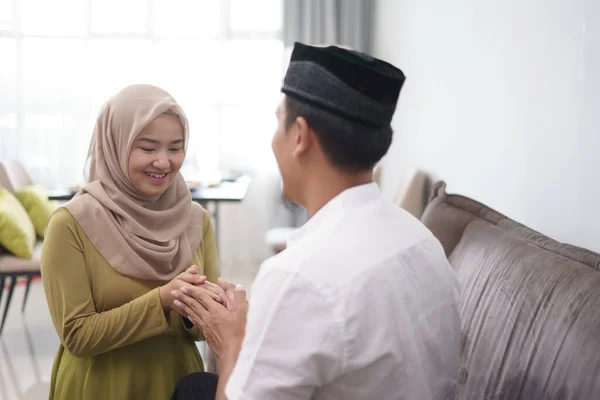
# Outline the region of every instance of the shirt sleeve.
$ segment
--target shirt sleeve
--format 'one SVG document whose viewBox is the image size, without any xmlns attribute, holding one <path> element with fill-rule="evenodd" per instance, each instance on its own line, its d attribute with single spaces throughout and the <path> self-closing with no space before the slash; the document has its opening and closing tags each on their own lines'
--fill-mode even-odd
<svg viewBox="0 0 600 400">
<path fill-rule="evenodd" d="M 206 210 L 204 211 L 203 237 L 197 252 L 201 253 L 199 259 L 203 260 L 203 273 L 209 282 L 216 283 L 220 275 L 217 249 L 214 230 L 210 216 Z M 187 318 L 178 317 L 183 319 L 182 324 L 186 333 L 192 340 L 199 341 L 205 341 L 204 333 Z"/>
<path fill-rule="evenodd" d="M 161 305 L 158 288 L 151 291 L 117 308 L 99 313 L 97 312 L 91 290 L 84 254 L 83 243 L 77 231 L 77 224 L 71 214 L 65 209 L 59 209 L 50 220 L 43 246 L 41 260 L 41 269 L 44 287 L 53 323 L 60 339 L 67 350 L 77 357 L 87 357 L 101 354 L 159 335 L 175 334 L 168 322 Z"/>
<path fill-rule="evenodd" d="M 240 355 L 226 389 L 227 400 L 291 400 L 312 398 L 316 389 L 330 383 L 341 372 L 343 361 L 342 329 L 343 323 L 335 314 L 333 301 L 325 296 L 322 290 L 295 273 L 275 268 L 259 275 L 253 287 L 247 323 L 246 334 Z"/>
</svg>

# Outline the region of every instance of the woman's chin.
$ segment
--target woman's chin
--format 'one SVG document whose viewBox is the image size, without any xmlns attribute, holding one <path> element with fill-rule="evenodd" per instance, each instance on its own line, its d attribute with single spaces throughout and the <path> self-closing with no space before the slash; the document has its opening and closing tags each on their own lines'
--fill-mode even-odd
<svg viewBox="0 0 600 400">
<path fill-rule="evenodd" d="M 146 196 L 159 196 L 163 194 L 167 189 L 170 186 L 167 184 L 158 186 L 152 185 L 145 185 L 142 187 L 135 188 L 143 195 Z"/>
</svg>

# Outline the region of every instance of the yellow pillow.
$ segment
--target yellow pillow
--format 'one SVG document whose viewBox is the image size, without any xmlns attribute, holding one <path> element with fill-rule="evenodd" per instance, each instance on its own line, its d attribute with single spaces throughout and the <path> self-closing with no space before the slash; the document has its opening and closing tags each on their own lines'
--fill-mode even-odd
<svg viewBox="0 0 600 400">
<path fill-rule="evenodd" d="M 25 209 L 31 220 L 38 236 L 42 238 L 45 236 L 45 231 L 47 227 L 50 216 L 57 209 L 57 203 L 48 200 L 48 193 L 45 187 L 38 185 L 31 185 L 17 190 L 17 197 Z"/>
<path fill-rule="evenodd" d="M 36 238 L 34 227 L 25 210 L 16 198 L 4 188 L 0 188 L 0 245 L 14 255 L 23 258 L 31 258 Z"/>
</svg>

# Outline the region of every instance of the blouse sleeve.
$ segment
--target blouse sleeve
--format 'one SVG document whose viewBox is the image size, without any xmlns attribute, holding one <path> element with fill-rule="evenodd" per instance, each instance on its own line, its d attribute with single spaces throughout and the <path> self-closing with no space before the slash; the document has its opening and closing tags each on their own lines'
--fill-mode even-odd
<svg viewBox="0 0 600 400">
<path fill-rule="evenodd" d="M 77 231 L 77 225 L 73 216 L 65 209 L 59 209 L 50 219 L 42 250 L 41 263 L 42 278 L 50 312 L 55 328 L 61 341 L 66 349 L 77 357 L 87 357 L 97 355 L 141 341 L 154 336 L 175 334 L 167 320 L 161 305 L 158 288 L 151 291 L 117 308 L 99 313 L 96 310 L 87 271 L 82 240 Z"/>
</svg>

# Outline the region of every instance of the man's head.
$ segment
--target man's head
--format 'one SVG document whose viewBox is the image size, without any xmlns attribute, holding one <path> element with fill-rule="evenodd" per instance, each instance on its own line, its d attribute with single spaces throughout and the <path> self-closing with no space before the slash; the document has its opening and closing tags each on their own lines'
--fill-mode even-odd
<svg viewBox="0 0 600 400">
<path fill-rule="evenodd" d="M 308 46 L 296 43 L 282 89 L 284 95 L 277 111 L 278 127 L 272 142 L 273 150 L 282 175 L 285 195 L 293 201 L 303 203 L 302 193 L 311 181 L 329 176 L 348 176 L 368 175 L 389 149 L 392 139 L 391 119 L 395 110 L 399 93 L 405 78 L 401 71 L 389 64 L 366 55 L 332 46 L 324 48 Z"/>
</svg>

